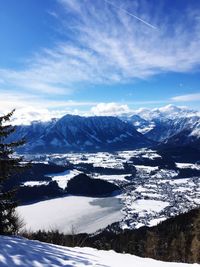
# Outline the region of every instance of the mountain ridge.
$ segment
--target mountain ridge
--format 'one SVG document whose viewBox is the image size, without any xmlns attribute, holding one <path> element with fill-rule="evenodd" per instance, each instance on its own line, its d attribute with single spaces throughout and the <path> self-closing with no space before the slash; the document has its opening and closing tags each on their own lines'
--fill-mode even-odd
<svg viewBox="0 0 200 267">
<path fill-rule="evenodd" d="M 70 151 L 102 151 L 129 150 L 144 147 L 154 146 L 158 143 L 173 146 L 177 146 L 177 140 L 179 145 L 197 145 L 200 149 L 200 112 L 184 107 L 178 107 L 173 105 L 169 105 L 164 107 L 155 109 L 140 109 L 134 112 L 120 116 L 83 116 L 67 114 L 59 119 L 53 119 L 46 122 L 38 121 L 34 121 L 29 125 L 24 125 L 16 126 L 16 133 L 12 136 L 11 140 L 21 139 L 23 136 L 27 141 L 26 146 L 21 149 L 22 152 L 33 153 L 49 152 L 56 153 L 62 153 Z"/>
<path fill-rule="evenodd" d="M 43 122 L 34 122 L 28 126 L 17 126 L 16 131 L 11 137 L 12 140 L 16 140 L 23 137 L 27 142 L 25 146 L 20 150 L 23 152 L 39 152 L 37 153 L 46 152 L 59 152 L 59 153 L 71 151 L 94 151 L 132 149 L 151 146 L 153 142 L 149 140 L 136 130 L 134 126 L 115 117 L 109 116 L 103 116 L 83 117 L 76 115 L 71 115 L 67 114 L 60 119 L 42 123 Z"/>
<path fill-rule="evenodd" d="M 197 111 L 189 109 L 185 107 L 179 107 L 172 105 L 167 105 L 167 106 L 150 110 L 151 109 L 140 109 L 131 115 L 127 116 L 128 117 L 123 116 L 122 119 L 134 125 L 138 131 L 144 134 L 148 139 L 163 143 L 167 143 L 167 140 L 183 132 L 188 131 L 188 136 L 185 136 L 186 140 L 188 138 L 184 143 L 190 143 L 191 137 L 196 135 L 196 139 L 200 139 L 200 113 Z"/>
</svg>

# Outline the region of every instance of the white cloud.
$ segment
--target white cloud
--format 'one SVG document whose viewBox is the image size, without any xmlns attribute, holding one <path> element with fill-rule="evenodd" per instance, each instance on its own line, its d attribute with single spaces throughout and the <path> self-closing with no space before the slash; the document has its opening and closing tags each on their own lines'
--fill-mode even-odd
<svg viewBox="0 0 200 267">
<path fill-rule="evenodd" d="M 200 53 L 198 49 L 200 42 L 199 33 L 200 25 L 200 21 L 196 20 L 197 14 L 188 10 L 183 15 L 179 14 L 179 22 L 170 23 L 166 20 L 171 18 L 166 18 L 163 12 L 154 5 L 154 13 L 150 11 L 152 6 L 146 2 L 142 1 L 137 5 L 133 6 L 133 2 L 125 1 L 120 5 L 120 1 L 111 0 L 113 4 L 128 10 L 135 8 L 136 15 L 149 21 L 158 26 L 158 31 L 153 29 L 108 4 L 103 5 L 102 1 L 82 1 L 62 0 L 61 2 L 68 12 L 74 15 L 74 19 L 71 23 L 74 31 L 74 39 L 77 45 L 76 53 L 70 52 L 70 55 L 79 62 L 77 69 L 86 74 L 85 78 L 93 82 L 122 82 L 136 78 L 145 78 L 152 75 L 168 71 L 173 71 L 184 72 L 193 70 L 200 62 Z M 67 45 L 66 51 L 70 50 Z M 190 27 L 186 28 L 189 23 Z"/>
<path fill-rule="evenodd" d="M 184 107 L 177 107 L 172 105 L 168 105 L 163 107 L 157 108 L 155 106 L 166 103 L 173 102 L 180 102 L 187 101 L 200 100 L 200 95 L 198 94 L 179 96 L 173 98 L 169 100 L 161 101 L 137 101 L 122 103 L 113 102 L 107 103 L 103 103 L 78 101 L 68 100 L 70 99 L 62 100 L 57 100 L 42 98 L 36 95 L 34 95 L 19 93 L 12 94 L 12 96 L 6 92 L 2 92 L 0 100 L 0 116 L 9 112 L 13 109 L 17 109 L 16 110 L 13 117 L 12 123 L 16 125 L 29 124 L 33 121 L 48 121 L 54 118 L 59 118 L 67 114 L 77 115 L 84 116 L 115 116 L 124 115 L 139 114 L 144 112 L 147 113 L 152 111 L 159 110 L 163 112 L 177 109 L 178 110 Z M 154 108 L 141 108 L 138 110 L 134 109 L 138 106 L 136 105 L 154 106 Z M 185 106 L 184 109 L 188 109 Z"/>
<path fill-rule="evenodd" d="M 32 107 L 26 107 L 18 109 L 17 109 L 13 115 L 12 119 L 12 123 L 16 125 L 23 125 L 21 124 L 27 125 L 29 124 L 33 121 L 47 121 L 52 120 L 50 119 L 54 117 L 54 114 L 49 111 L 48 109 L 44 109 L 40 108 L 41 109 L 36 109 Z M 57 113 L 56 115 L 58 115 Z"/>
<path fill-rule="evenodd" d="M 80 110 L 86 107 L 88 110 L 92 106 L 96 105 L 96 102 L 85 102 L 73 101 L 68 99 L 58 100 L 43 98 L 37 95 L 28 94 L 20 93 L 15 93 L 17 92 L 11 94 L 10 92 L 2 91 L 0 101 L 0 115 L 5 114 L 9 112 L 13 109 L 17 109 L 14 114 L 13 119 L 14 124 L 28 124 L 32 121 L 35 120 L 48 121 L 52 118 L 59 118 L 67 114 L 82 115 L 86 114 L 86 112 Z"/>
<path fill-rule="evenodd" d="M 48 14 L 54 18 L 57 19 L 59 18 L 58 14 L 54 11 L 48 10 L 50 11 L 47 11 Z"/>
<path fill-rule="evenodd" d="M 3 90 L 5 91 L 1 91 L 0 104 L 0 112 L 2 112 L 7 111 L 11 109 L 15 109 L 24 108 L 28 106 L 31 106 L 35 108 L 42 108 L 40 107 L 52 109 L 61 108 L 63 109 L 76 107 L 93 106 L 99 103 L 92 101 L 77 101 L 71 100 L 66 97 L 63 97 L 60 101 L 60 99 L 57 100 L 53 98 L 48 98 L 45 96 L 41 97 L 40 95 L 34 94 L 27 94 L 23 92 L 11 92 L 7 91 Z"/>
<path fill-rule="evenodd" d="M 164 15 L 164 11 L 160 9 L 159 5 L 153 7 L 152 11 L 151 1 L 121 1 L 111 0 L 116 5 L 123 9 L 118 9 L 111 5 L 106 3 L 101 0 L 59 0 L 60 5 L 62 6 L 66 17 L 60 16 L 60 21 L 63 26 L 63 34 L 67 36 L 66 41 L 59 42 L 51 49 L 44 49 L 28 61 L 25 68 L 20 70 L 0 69 L 0 82 L 11 88 L 15 87 L 21 89 L 39 94 L 43 93 L 54 94 L 70 94 L 77 89 L 77 83 L 99 83 L 103 84 L 110 83 L 114 84 L 119 82 L 123 83 L 138 78 L 142 79 L 150 76 L 169 71 L 176 72 L 185 72 L 192 71 L 198 67 L 200 63 L 200 40 L 199 36 L 200 22 L 198 13 L 193 10 L 184 10 L 177 21 L 172 20 L 169 14 Z M 126 9 L 128 13 L 134 12 L 135 16 L 139 17 L 144 21 L 156 26 L 158 30 L 153 29 L 122 11 Z M 56 13 L 58 20 L 60 15 Z"/>
<path fill-rule="evenodd" d="M 187 102 L 196 101 L 200 101 L 200 93 L 195 93 L 193 94 L 189 94 L 177 96 L 173 97 L 171 100 L 175 102 Z"/>
<path fill-rule="evenodd" d="M 13 118 L 13 123 L 18 125 L 21 124 L 30 124 L 31 121 L 41 120 L 42 121 L 48 121 L 53 118 L 59 118 L 67 114 L 80 115 L 86 116 L 97 115 L 118 115 L 122 113 L 126 113 L 130 111 L 129 107 L 125 104 L 113 103 L 101 103 L 90 101 L 75 101 L 68 99 L 56 100 L 52 99 L 42 98 L 40 96 L 32 94 L 16 93 L 10 94 L 10 92 L 2 91 L 0 101 L 0 116 L 9 112 L 13 109 L 16 109 Z"/>
<path fill-rule="evenodd" d="M 125 104 L 111 103 L 100 103 L 93 107 L 92 107 L 90 111 L 92 115 L 93 114 L 99 116 L 112 116 L 119 115 L 121 114 L 130 112 L 130 111 L 129 107 Z"/>
<path fill-rule="evenodd" d="M 54 118 L 60 118 L 65 115 L 68 114 L 78 115 L 82 115 L 81 112 L 76 109 L 71 109 L 51 110 L 47 108 L 37 108 L 37 109 L 33 106 L 27 106 L 29 107 L 25 107 L 16 109 L 12 117 L 11 122 L 12 124 L 17 125 L 29 125 L 31 122 L 36 121 L 41 121 L 46 122 L 44 121 L 49 121 Z M 12 110 L 5 112 L 6 111 L 2 112 L 0 110 L 0 114 L 5 114 Z"/>
</svg>

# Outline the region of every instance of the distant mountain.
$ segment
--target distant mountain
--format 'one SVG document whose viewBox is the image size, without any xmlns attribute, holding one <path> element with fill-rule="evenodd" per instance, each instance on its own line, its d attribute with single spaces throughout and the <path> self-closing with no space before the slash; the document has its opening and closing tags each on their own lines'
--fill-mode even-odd
<svg viewBox="0 0 200 267">
<path fill-rule="evenodd" d="M 67 115 L 59 119 L 53 119 L 48 122 L 33 121 L 30 125 L 25 125 L 17 126 L 17 130 L 12 137 L 12 141 L 23 137 L 27 140 L 27 144 L 21 149 L 21 152 L 36 153 L 49 152 L 53 152 L 84 151 L 104 151 L 127 150 L 144 147 L 148 147 L 157 143 L 182 146 L 189 145 L 200 147 L 200 113 L 185 107 L 177 107 L 173 105 L 169 105 L 164 107 L 155 109 L 140 109 L 130 114 L 125 114 L 119 118 L 108 116 L 83 117 L 72 115 Z"/>
<path fill-rule="evenodd" d="M 125 119 L 125 121 L 127 121 L 131 123 L 137 130 L 139 132 L 143 134 L 145 134 L 152 130 L 155 126 L 155 122 L 151 120 L 147 120 L 143 118 L 136 114 L 134 115 L 133 115 Z"/>
<path fill-rule="evenodd" d="M 190 145 L 191 147 L 198 148 L 200 149 L 200 130 L 197 126 L 193 128 L 195 129 L 185 129 L 177 134 L 175 135 L 174 135 L 165 142 L 166 145 L 171 146 L 186 146 Z M 198 132 L 197 130 L 198 128 Z"/>
<path fill-rule="evenodd" d="M 180 135 L 180 139 L 184 140 L 184 143 L 189 143 L 193 136 L 198 139 L 200 136 L 200 113 L 196 111 L 189 109 L 185 107 L 178 107 L 173 105 L 169 105 L 164 107 L 150 110 L 151 109 L 141 109 L 137 110 L 134 114 L 130 115 L 125 119 L 125 116 L 123 119 L 130 122 L 131 124 L 135 126 L 138 131 L 142 133 L 148 138 L 155 141 L 160 142 L 165 142 L 169 139 L 180 134 L 182 137 Z M 187 138 L 187 142 L 183 137 Z M 189 135 L 187 136 L 186 131 Z"/>
<path fill-rule="evenodd" d="M 116 150 L 125 150 L 151 146 L 153 141 L 150 141 L 140 133 L 136 131 L 134 126 L 115 117 L 108 116 L 108 117 L 97 116 L 93 117 L 83 117 L 72 115 L 66 115 L 60 119 L 47 122 L 34 122 L 28 126 L 18 126 L 15 133 L 11 136 L 12 140 L 23 138 L 27 141 L 26 145 L 22 147 L 20 151 L 30 153 L 56 152 L 63 153 L 71 151 L 98 151 L 105 150 L 109 151 Z"/>
</svg>

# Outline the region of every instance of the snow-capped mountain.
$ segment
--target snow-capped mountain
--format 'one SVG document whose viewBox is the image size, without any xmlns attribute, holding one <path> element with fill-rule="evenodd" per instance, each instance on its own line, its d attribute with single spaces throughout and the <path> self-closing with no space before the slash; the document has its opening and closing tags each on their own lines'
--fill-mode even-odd
<svg viewBox="0 0 200 267">
<path fill-rule="evenodd" d="M 143 147 L 150 147 L 154 142 L 175 144 L 186 145 L 191 143 L 195 144 L 199 144 L 200 136 L 200 113 L 185 107 L 178 107 L 173 105 L 169 105 L 164 107 L 155 109 L 140 109 L 128 115 L 125 114 L 119 118 L 108 116 L 83 117 L 72 115 L 66 115 L 59 119 L 53 119 L 48 122 L 34 121 L 29 125 L 25 125 L 17 126 L 17 130 L 11 140 L 21 139 L 23 136 L 28 143 L 22 148 L 23 152 L 56 152 L 79 151 L 122 150 L 128 150 Z"/>
<path fill-rule="evenodd" d="M 185 129 L 180 132 L 179 133 L 174 135 L 166 141 L 166 144 L 170 146 L 170 145 L 172 146 L 176 145 L 177 146 L 188 146 L 188 145 L 195 148 L 200 148 L 200 124 L 198 124 L 198 125 L 193 128 L 195 129 Z"/>
<path fill-rule="evenodd" d="M 183 131 L 189 131 L 189 136 L 196 136 L 196 138 L 200 138 L 200 113 L 197 111 L 191 110 L 185 107 L 179 107 L 172 105 L 168 105 L 162 108 L 150 109 L 140 109 L 136 111 L 132 115 L 127 117 L 126 120 L 130 122 L 135 126 L 138 131 L 142 133 L 148 138 L 152 140 L 160 142 L 164 142 L 173 136 L 177 135 Z"/>
<path fill-rule="evenodd" d="M 143 134 L 145 134 L 152 130 L 155 126 L 155 122 L 152 120 L 147 120 L 143 118 L 136 114 L 134 114 L 127 118 L 125 118 L 125 121 L 127 121 L 131 123 L 137 130 L 139 132 Z"/>
<path fill-rule="evenodd" d="M 195 110 L 192 110 L 187 107 L 183 106 L 177 106 L 170 104 L 160 108 L 148 109 L 143 108 L 136 110 L 134 114 L 136 114 L 143 118 L 144 119 L 149 121 L 149 120 L 161 118 L 165 118 L 172 119 L 182 117 L 187 117 L 200 116 L 199 112 Z"/>
<path fill-rule="evenodd" d="M 66 115 L 60 119 L 47 122 L 34 122 L 28 126 L 19 126 L 11 138 L 14 140 L 24 137 L 27 141 L 26 145 L 22 148 L 23 152 L 57 152 L 80 151 L 117 150 L 122 149 L 130 149 L 149 146 L 153 143 L 150 141 L 140 133 L 136 131 L 134 126 L 115 117 L 83 117 L 72 115 Z"/>
</svg>

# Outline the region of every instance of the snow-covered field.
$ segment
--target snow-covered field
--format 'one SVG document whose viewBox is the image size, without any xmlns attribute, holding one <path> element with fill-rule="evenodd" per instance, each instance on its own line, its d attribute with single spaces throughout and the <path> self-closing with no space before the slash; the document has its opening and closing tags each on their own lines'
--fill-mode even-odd
<svg viewBox="0 0 200 267">
<path fill-rule="evenodd" d="M 127 182 L 126 178 L 130 177 L 132 175 L 128 174 L 130 175 L 125 174 L 121 175 L 103 175 L 95 174 L 94 173 L 93 178 L 96 178 L 104 180 L 118 184 L 118 182 Z"/>
<path fill-rule="evenodd" d="M 164 208 L 168 206 L 168 202 L 165 202 L 156 200 L 152 200 L 146 199 L 148 200 L 143 199 L 142 200 L 138 200 L 132 203 L 132 208 L 135 209 L 136 212 L 146 211 L 153 212 L 159 212 L 163 210 Z"/>
<path fill-rule="evenodd" d="M 18 207 L 17 210 L 20 215 L 23 219 L 25 224 L 25 228 L 29 230 L 36 231 L 40 229 L 46 230 L 57 229 L 65 233 L 70 233 L 73 231 L 77 233 L 85 232 L 90 233 L 94 232 L 111 224 L 122 219 L 122 215 L 121 211 L 122 205 L 120 204 L 120 200 L 116 197 L 101 198 L 97 198 L 74 196 L 66 196 L 68 197 L 57 198 L 43 201 L 33 204 Z"/>
<path fill-rule="evenodd" d="M 61 266 L 70 267 L 85 267 L 83 266 L 92 267 L 150 267 L 199 267 L 199 264 L 194 264 L 174 263 L 158 261 L 148 258 L 141 258 L 133 255 L 127 254 L 123 254 L 117 253 L 113 251 L 103 251 L 95 249 L 89 248 L 78 248 L 80 247 L 73 248 L 58 246 L 50 244 L 37 241 L 32 241 L 20 238 L 10 237 L 4 236 L 0 236 L 0 266 L 5 267 L 63 267 Z"/>
<path fill-rule="evenodd" d="M 195 169 L 199 170 L 200 169 L 200 165 L 188 163 L 176 163 L 176 166 L 179 168 L 184 168 L 182 169 L 187 168 Z"/>
<path fill-rule="evenodd" d="M 33 187 L 33 186 L 48 185 L 49 183 L 50 182 L 40 181 L 26 181 L 28 182 L 24 182 L 23 185 L 26 186 Z"/>
<path fill-rule="evenodd" d="M 67 186 L 68 181 L 72 178 L 80 173 L 79 171 L 75 170 L 68 170 L 64 172 L 59 174 L 52 174 L 51 179 L 52 177 L 52 180 L 57 182 L 59 187 L 63 189 L 65 189 Z"/>
</svg>

